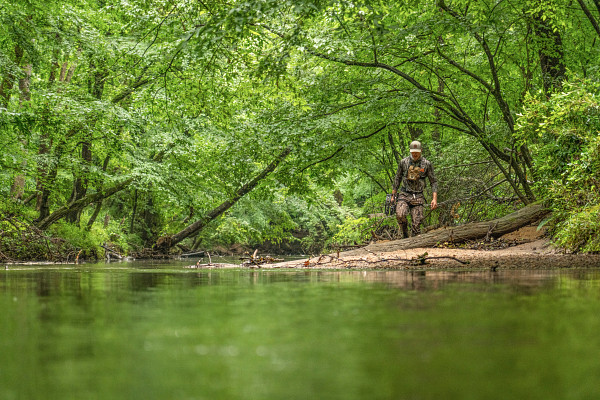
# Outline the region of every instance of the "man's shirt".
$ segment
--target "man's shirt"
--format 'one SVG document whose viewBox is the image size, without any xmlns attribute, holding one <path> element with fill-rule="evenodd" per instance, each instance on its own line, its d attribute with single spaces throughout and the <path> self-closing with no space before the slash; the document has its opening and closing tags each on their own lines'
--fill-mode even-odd
<svg viewBox="0 0 600 400">
<path fill-rule="evenodd" d="M 395 178 L 393 189 L 397 191 L 400 186 L 400 191 L 405 191 L 409 193 L 422 193 L 425 187 L 425 179 L 429 180 L 431 186 L 432 192 L 437 192 L 437 180 L 435 176 L 432 163 L 421 156 L 419 160 L 415 162 L 410 155 L 400 161 Z"/>
</svg>

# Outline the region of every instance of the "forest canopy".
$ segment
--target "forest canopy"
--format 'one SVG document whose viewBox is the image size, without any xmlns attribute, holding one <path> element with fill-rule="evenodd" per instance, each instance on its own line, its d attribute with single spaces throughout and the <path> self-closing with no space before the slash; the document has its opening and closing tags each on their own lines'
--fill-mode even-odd
<svg viewBox="0 0 600 400">
<path fill-rule="evenodd" d="M 181 0 L 25 0 L 17 2 L 0 0 L 0 191 L 1 255 L 5 259 L 54 258 L 63 246 L 92 256 L 106 246 L 121 254 L 142 253 L 144 249 L 185 252 L 220 248 L 264 246 L 272 251 L 317 252 L 323 248 L 362 243 L 381 232 L 394 236 L 394 219 L 379 219 L 399 161 L 408 154 L 408 144 L 417 138 L 424 144 L 424 155 L 434 163 L 439 182 L 439 209 L 426 212 L 426 227 L 448 226 L 497 217 L 539 200 L 554 211 L 546 223 L 558 244 L 574 251 L 600 252 L 600 203 L 599 78 L 600 2 L 596 0 L 410 0 L 401 2 L 328 0 L 185 1 Z"/>
</svg>

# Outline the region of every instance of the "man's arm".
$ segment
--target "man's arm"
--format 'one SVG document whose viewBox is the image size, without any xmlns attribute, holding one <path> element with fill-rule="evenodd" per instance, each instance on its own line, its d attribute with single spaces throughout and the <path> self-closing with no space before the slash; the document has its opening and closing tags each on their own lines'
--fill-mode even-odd
<svg viewBox="0 0 600 400">
<path fill-rule="evenodd" d="M 392 191 L 392 197 L 391 201 L 393 202 L 396 198 L 397 190 L 400 184 L 402 177 L 402 172 L 403 166 L 401 161 L 398 166 L 398 167 L 394 180 Z"/>
<path fill-rule="evenodd" d="M 438 187 L 437 180 L 434 173 L 433 164 L 430 163 L 430 167 L 428 170 L 428 178 L 432 189 L 433 195 L 433 197 L 431 203 L 431 208 L 432 210 L 436 208 L 437 208 L 437 193 Z"/>
</svg>

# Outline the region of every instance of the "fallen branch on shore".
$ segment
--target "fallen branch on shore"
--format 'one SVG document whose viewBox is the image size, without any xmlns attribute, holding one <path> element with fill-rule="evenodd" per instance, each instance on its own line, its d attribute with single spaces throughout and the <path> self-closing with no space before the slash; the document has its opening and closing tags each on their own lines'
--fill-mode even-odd
<svg viewBox="0 0 600 400">
<path fill-rule="evenodd" d="M 242 262 L 241 266 L 244 267 L 251 267 L 249 268 L 256 267 L 261 268 L 261 265 L 284 261 L 283 259 L 277 259 L 270 256 L 269 255 L 265 256 L 257 256 L 258 250 L 257 248 L 250 257 L 241 257 Z"/>
<path fill-rule="evenodd" d="M 426 265 L 428 260 L 441 259 L 448 259 L 453 260 L 461 264 L 466 265 L 470 263 L 469 261 L 465 261 L 451 256 L 435 256 L 429 257 L 427 253 L 412 258 L 392 257 L 383 257 L 372 254 L 375 260 L 364 257 L 349 259 L 344 259 L 334 255 L 320 255 L 316 262 L 311 262 L 309 258 L 301 263 L 291 268 L 308 268 L 322 266 L 333 263 L 335 261 L 341 262 L 346 268 L 350 268 L 354 267 L 353 263 L 379 264 L 387 262 L 405 262 L 414 265 Z"/>
<path fill-rule="evenodd" d="M 107 255 L 106 257 L 110 262 L 110 254 L 112 254 L 121 261 L 124 257 L 116 251 L 110 248 L 105 245 L 101 245 L 99 246 L 103 248 L 107 251 Z"/>
</svg>

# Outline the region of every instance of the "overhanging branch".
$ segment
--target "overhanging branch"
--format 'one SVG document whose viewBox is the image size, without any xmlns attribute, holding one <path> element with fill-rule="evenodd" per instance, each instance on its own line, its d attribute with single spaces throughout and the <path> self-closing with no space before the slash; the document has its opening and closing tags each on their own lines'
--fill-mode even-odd
<svg viewBox="0 0 600 400">
<path fill-rule="evenodd" d="M 346 147 L 344 146 L 340 146 L 335 152 L 328 156 L 322 159 L 316 161 L 307 165 L 300 170 L 300 173 L 304 172 L 304 171 L 313 166 L 318 164 L 329 160 L 336 156 L 339 153 Z M 361 140 L 369 138 L 375 135 L 387 127 L 388 125 L 386 124 L 369 134 L 353 138 L 351 141 Z"/>
</svg>

